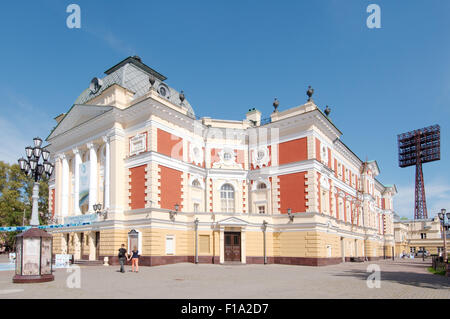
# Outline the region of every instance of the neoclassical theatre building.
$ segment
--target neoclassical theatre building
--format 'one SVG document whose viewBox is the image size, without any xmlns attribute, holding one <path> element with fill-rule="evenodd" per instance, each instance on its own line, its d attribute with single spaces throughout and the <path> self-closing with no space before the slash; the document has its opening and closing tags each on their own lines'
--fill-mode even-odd
<svg viewBox="0 0 450 319">
<path fill-rule="evenodd" d="M 393 200 L 397 188 L 384 185 L 376 179 L 380 172 L 376 161 L 362 161 L 340 139 L 342 133 L 315 104 L 311 96 L 305 104 L 283 110 L 277 110 L 278 103 L 274 101 L 275 111 L 265 120 L 257 109 L 250 109 L 242 121 L 198 118 L 184 94 L 167 85 L 165 77 L 145 64 L 137 56 L 127 58 L 106 71 L 104 78 L 94 78 L 67 112 L 56 117 L 57 124 L 46 140 L 56 168 L 50 183 L 50 210 L 54 217 L 53 222 L 66 226 L 52 229 L 54 253 L 73 254 L 75 260 L 97 260 L 117 264 L 117 250 L 124 244 L 130 249 L 137 247 L 141 255 L 140 264 L 149 266 L 181 262 L 216 263 L 271 263 L 305 265 L 326 265 L 357 259 L 373 260 L 392 256 L 394 247 Z"/>
</svg>

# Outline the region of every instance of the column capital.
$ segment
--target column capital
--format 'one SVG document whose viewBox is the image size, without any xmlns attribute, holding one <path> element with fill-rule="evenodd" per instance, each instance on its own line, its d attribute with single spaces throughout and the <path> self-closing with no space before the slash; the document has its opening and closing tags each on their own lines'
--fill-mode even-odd
<svg viewBox="0 0 450 319">
<path fill-rule="evenodd" d="M 110 141 L 110 136 L 106 135 L 107 136 L 103 136 L 102 139 L 104 143 L 109 143 Z"/>
<path fill-rule="evenodd" d="M 76 155 L 80 153 L 79 149 L 76 147 L 72 149 L 73 154 Z"/>
<path fill-rule="evenodd" d="M 66 157 L 65 153 L 60 153 L 55 156 L 56 158 L 56 159 L 60 160 L 64 160 L 67 159 L 67 155 Z"/>
<path fill-rule="evenodd" d="M 88 142 L 86 145 L 89 150 L 94 149 L 94 151 L 97 145 L 92 142 Z"/>
</svg>

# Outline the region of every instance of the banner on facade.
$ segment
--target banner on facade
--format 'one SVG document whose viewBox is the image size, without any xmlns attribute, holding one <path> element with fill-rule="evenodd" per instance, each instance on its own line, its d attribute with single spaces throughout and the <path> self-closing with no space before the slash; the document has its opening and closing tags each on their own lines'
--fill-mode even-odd
<svg viewBox="0 0 450 319">
<path fill-rule="evenodd" d="M 64 218 L 64 223 L 67 224 L 78 224 L 89 223 L 94 222 L 98 220 L 98 218 L 97 214 L 93 213 L 95 214 L 78 215 L 74 216 L 69 216 Z"/>
<path fill-rule="evenodd" d="M 49 229 L 53 229 L 69 227 L 75 227 L 89 225 L 92 223 L 90 222 L 83 222 L 81 223 L 70 223 L 64 224 L 50 225 L 46 225 L 38 226 L 37 228 L 45 230 Z M 29 226 L 11 226 L 9 227 L 0 227 L 0 232 L 10 232 L 25 231 L 33 227 Z"/>
<path fill-rule="evenodd" d="M 87 204 L 89 200 L 89 190 L 90 168 L 90 164 L 89 162 L 85 162 L 80 164 L 79 169 L 79 200 L 79 204 L 80 210 L 85 203 Z"/>
</svg>

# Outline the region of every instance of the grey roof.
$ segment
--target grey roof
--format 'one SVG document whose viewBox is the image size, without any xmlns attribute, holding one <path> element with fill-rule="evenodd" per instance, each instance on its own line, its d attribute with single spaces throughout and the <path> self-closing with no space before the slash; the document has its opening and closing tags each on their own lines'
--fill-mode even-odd
<svg viewBox="0 0 450 319">
<path fill-rule="evenodd" d="M 92 93 L 89 88 L 85 89 L 73 104 L 85 104 L 90 100 L 100 95 L 105 90 L 114 84 L 117 84 L 135 93 L 133 98 L 136 99 L 146 94 L 150 88 L 149 78 L 150 76 L 149 67 L 142 63 L 133 63 L 134 57 L 129 57 L 112 68 L 107 70 L 108 74 L 102 78 L 103 83 L 98 92 Z M 155 71 L 150 73 L 155 77 L 155 83 L 153 85 L 158 92 L 161 85 L 169 89 L 169 93 L 166 99 L 175 104 L 183 108 L 186 108 L 190 116 L 195 118 L 195 114 L 190 104 L 186 98 L 182 104 L 179 96 L 179 92 L 165 84 L 161 79 L 165 79 L 165 76 L 155 76 Z"/>
</svg>

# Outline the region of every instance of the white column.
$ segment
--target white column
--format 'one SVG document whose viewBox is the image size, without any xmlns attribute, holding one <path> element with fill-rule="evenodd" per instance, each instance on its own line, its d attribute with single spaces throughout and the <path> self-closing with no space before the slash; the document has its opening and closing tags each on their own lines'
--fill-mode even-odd
<svg viewBox="0 0 450 319">
<path fill-rule="evenodd" d="M 79 166 L 81 163 L 81 157 L 78 149 L 76 147 L 74 150 L 73 148 L 74 158 L 74 211 L 74 215 L 80 215 L 81 213 L 79 205 Z"/>
<path fill-rule="evenodd" d="M 89 175 L 90 173 L 89 190 L 89 212 L 93 212 L 93 205 L 98 203 L 97 202 L 97 159 L 96 148 L 94 144 L 92 143 L 88 143 L 87 146 L 89 150 L 90 154 L 89 158 L 90 164 L 90 170 Z"/>
<path fill-rule="evenodd" d="M 68 216 L 69 202 L 69 193 L 68 195 L 69 187 L 69 168 L 67 158 L 64 154 L 61 155 L 62 165 L 62 182 L 61 189 L 62 187 L 61 198 L 61 216 L 63 217 Z"/>
<path fill-rule="evenodd" d="M 110 206 L 110 150 L 109 137 L 105 136 L 103 139 L 105 143 L 105 163 L 104 172 L 105 176 L 104 183 L 104 209 L 108 209 Z"/>
</svg>

